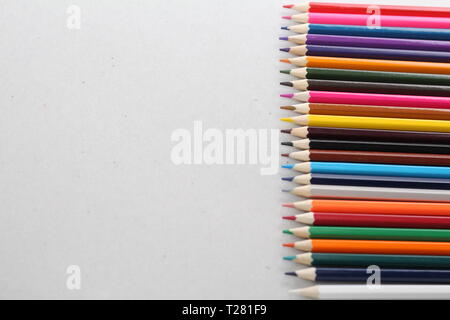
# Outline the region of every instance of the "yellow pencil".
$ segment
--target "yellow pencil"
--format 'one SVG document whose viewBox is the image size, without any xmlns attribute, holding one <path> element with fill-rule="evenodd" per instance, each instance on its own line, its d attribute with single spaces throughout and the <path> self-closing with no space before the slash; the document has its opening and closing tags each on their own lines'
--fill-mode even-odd
<svg viewBox="0 0 450 320">
<path fill-rule="evenodd" d="M 421 131 L 444 132 L 450 132 L 450 121 L 436 120 L 407 119 L 399 118 L 360 117 L 342 116 L 316 115 L 303 115 L 301 116 L 283 118 L 280 120 L 306 126 L 319 127 L 355 128 L 362 129 L 398 130 L 403 131 Z"/>
</svg>

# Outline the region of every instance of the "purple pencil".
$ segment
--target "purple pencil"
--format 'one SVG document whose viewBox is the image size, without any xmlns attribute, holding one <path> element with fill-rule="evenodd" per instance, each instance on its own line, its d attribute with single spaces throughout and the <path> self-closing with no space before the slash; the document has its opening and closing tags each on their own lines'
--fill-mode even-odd
<svg viewBox="0 0 450 320">
<path fill-rule="evenodd" d="M 394 60 L 413 61 L 438 62 L 450 63 L 450 52 L 429 51 L 415 50 L 406 50 L 390 49 L 376 48 L 354 47 L 329 46 L 311 45 L 300 45 L 300 46 L 289 48 L 282 48 L 281 51 L 285 51 L 297 55 L 301 56 L 305 55 L 312 56 L 340 57 L 364 59 L 373 59 Z"/>
<path fill-rule="evenodd" d="M 288 40 L 295 43 L 300 44 L 332 46 L 355 47 L 376 48 L 412 50 L 437 51 L 450 52 L 450 41 L 419 40 L 413 39 L 378 38 L 363 37 L 345 36 L 326 35 L 318 34 L 303 34 L 287 37 L 283 37 L 283 40 Z"/>
</svg>

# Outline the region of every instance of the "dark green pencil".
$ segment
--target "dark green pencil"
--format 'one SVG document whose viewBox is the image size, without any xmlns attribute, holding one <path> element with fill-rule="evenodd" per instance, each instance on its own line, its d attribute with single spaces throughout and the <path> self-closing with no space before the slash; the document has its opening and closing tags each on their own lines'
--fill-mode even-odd
<svg viewBox="0 0 450 320">
<path fill-rule="evenodd" d="M 286 260 L 293 261 L 304 265 L 318 267 L 322 266 L 349 267 L 367 267 L 371 265 L 376 265 L 380 267 L 391 267 L 414 268 L 430 268 L 443 269 L 450 268 L 450 256 L 407 255 L 372 254 L 351 254 L 329 253 L 305 253 L 294 256 L 287 256 L 283 258 Z"/>
<path fill-rule="evenodd" d="M 281 70 L 280 72 L 292 75 L 302 79 L 340 80 L 353 81 L 372 82 L 395 83 L 413 84 L 434 85 L 450 86 L 450 75 L 438 74 L 407 73 L 399 72 L 364 71 L 358 70 L 337 69 L 317 68 L 295 68 L 297 69 L 285 70 Z"/>
</svg>

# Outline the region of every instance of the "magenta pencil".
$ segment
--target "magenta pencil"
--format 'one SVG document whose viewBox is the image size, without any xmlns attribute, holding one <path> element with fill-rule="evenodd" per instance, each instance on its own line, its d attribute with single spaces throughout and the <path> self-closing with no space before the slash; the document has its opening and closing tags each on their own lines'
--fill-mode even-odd
<svg viewBox="0 0 450 320">
<path fill-rule="evenodd" d="M 406 16 L 381 15 L 361 14 L 348 14 L 326 13 L 303 13 L 294 15 L 282 17 L 301 23 L 320 24 L 345 25 L 372 26 L 387 27 L 427 28 L 450 29 L 450 17 L 428 17 Z"/>
<path fill-rule="evenodd" d="M 347 104 L 360 105 L 371 105 L 392 106 L 418 108 L 427 108 L 450 109 L 450 97 L 420 96 L 405 95 L 383 94 L 356 93 L 346 92 L 314 91 L 304 91 L 296 93 L 281 94 L 281 97 L 289 98 L 304 102 L 315 103 Z"/>
</svg>

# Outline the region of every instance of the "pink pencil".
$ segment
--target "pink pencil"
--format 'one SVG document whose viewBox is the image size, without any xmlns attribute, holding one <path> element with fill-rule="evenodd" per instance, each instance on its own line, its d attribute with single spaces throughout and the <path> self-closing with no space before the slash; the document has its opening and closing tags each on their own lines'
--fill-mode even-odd
<svg viewBox="0 0 450 320">
<path fill-rule="evenodd" d="M 429 108 L 450 109 L 450 97 L 420 96 L 385 94 L 354 93 L 346 92 L 314 91 L 304 91 L 290 94 L 282 94 L 281 97 L 291 98 L 299 101 L 313 103 L 349 104 L 358 105 L 373 105 L 392 106 L 418 108 Z"/>
<path fill-rule="evenodd" d="M 303 13 L 295 15 L 282 17 L 284 18 L 293 20 L 300 23 L 323 24 L 349 25 L 372 26 L 372 27 L 376 25 L 384 27 L 401 27 L 424 28 L 433 28 L 450 29 L 450 18 L 434 17 L 397 16 L 383 15 L 378 16 L 372 15 L 350 14 L 320 13 Z"/>
</svg>

